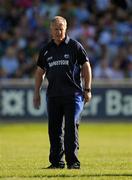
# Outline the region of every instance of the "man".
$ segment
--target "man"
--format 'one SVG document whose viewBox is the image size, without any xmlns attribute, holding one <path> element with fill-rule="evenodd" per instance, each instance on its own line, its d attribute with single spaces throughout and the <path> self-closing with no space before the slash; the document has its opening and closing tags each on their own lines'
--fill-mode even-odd
<svg viewBox="0 0 132 180">
<path fill-rule="evenodd" d="M 79 147 L 78 138 L 78 134 L 79 116 L 83 108 L 84 103 L 90 102 L 91 96 L 91 70 L 88 58 L 84 49 L 80 43 L 76 41 L 69 38 L 66 33 L 67 25 L 66 19 L 60 16 L 55 16 L 51 22 L 50 26 L 51 30 L 52 39 L 40 52 L 37 64 L 37 68 L 35 77 L 35 81 L 34 104 L 35 108 L 39 108 L 40 104 L 40 90 L 41 86 L 44 76 L 46 76 L 48 80 L 47 97 L 48 123 L 48 128 L 50 144 L 50 151 L 49 160 L 52 164 L 48 168 L 64 168 L 65 166 L 63 157 L 65 152 L 65 158 L 67 165 L 68 169 L 80 169 L 80 163 L 78 157 L 78 151 Z M 81 87 L 80 75 L 82 71 L 84 82 L 84 88 Z"/>
</svg>

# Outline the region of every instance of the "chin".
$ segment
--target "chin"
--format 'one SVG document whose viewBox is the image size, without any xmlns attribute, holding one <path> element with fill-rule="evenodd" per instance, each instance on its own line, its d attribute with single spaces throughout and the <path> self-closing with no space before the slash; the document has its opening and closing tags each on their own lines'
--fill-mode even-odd
<svg viewBox="0 0 132 180">
<path fill-rule="evenodd" d="M 61 39 L 56 40 L 59 42 L 60 42 L 63 40 Z"/>
</svg>

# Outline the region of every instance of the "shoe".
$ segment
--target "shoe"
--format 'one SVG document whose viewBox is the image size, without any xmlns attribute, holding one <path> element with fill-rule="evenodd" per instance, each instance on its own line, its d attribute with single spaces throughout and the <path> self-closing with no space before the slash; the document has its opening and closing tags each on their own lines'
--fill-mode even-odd
<svg viewBox="0 0 132 180">
<path fill-rule="evenodd" d="M 48 168 L 47 166 L 47 169 L 64 169 L 65 167 L 65 165 L 63 164 L 55 165 L 51 164 Z"/>
<path fill-rule="evenodd" d="M 71 165 L 69 165 L 68 164 L 67 169 L 80 169 L 80 164 L 79 163 L 75 163 Z"/>
</svg>

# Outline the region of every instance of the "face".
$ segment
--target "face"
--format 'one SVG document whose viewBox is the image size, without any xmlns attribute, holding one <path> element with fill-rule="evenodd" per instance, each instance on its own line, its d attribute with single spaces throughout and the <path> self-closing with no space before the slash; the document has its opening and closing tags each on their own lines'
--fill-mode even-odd
<svg viewBox="0 0 132 180">
<path fill-rule="evenodd" d="M 52 37 L 54 40 L 56 44 L 60 44 L 64 39 L 66 35 L 66 26 L 64 22 L 62 21 L 56 21 L 58 22 L 54 22 L 51 26 L 51 33 Z"/>
</svg>

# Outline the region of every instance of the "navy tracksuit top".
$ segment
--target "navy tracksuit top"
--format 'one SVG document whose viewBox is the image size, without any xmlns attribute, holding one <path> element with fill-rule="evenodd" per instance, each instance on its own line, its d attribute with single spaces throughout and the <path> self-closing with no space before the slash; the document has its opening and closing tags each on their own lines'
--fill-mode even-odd
<svg viewBox="0 0 132 180">
<path fill-rule="evenodd" d="M 69 36 L 68 35 L 62 43 L 58 46 L 55 44 L 53 40 L 52 40 L 43 47 L 40 52 L 39 55 L 37 63 L 38 66 L 43 69 L 46 70 L 46 76 L 48 80 L 49 85 L 48 83 L 47 93 L 48 97 L 64 96 L 69 95 L 73 95 L 77 93 L 78 93 L 82 94 L 83 90 L 82 89 L 82 85 L 80 77 L 80 73 L 81 67 L 85 62 L 89 61 L 87 54 L 83 47 L 79 42 L 69 38 Z"/>
</svg>

